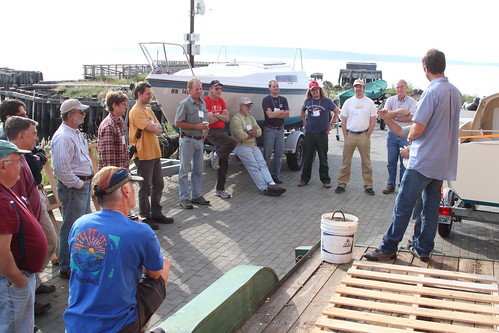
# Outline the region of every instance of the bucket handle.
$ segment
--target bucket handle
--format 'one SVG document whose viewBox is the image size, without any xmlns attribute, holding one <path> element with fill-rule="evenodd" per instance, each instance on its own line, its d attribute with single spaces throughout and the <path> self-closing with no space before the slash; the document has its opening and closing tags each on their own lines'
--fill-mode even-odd
<svg viewBox="0 0 499 333">
<path fill-rule="evenodd" d="M 333 212 L 331 216 L 331 219 L 334 219 L 334 215 L 338 212 L 342 214 L 343 218 L 343 221 L 346 222 L 346 218 L 344 213 L 340 210 L 337 210 Z"/>
</svg>

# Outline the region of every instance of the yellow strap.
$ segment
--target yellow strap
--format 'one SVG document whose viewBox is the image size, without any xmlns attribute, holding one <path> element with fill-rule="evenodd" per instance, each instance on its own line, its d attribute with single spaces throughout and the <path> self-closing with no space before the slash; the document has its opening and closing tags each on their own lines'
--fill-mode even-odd
<svg viewBox="0 0 499 333">
<path fill-rule="evenodd" d="M 499 134 L 492 134 L 490 135 L 483 135 L 467 136 L 460 136 L 460 139 L 478 138 L 484 138 L 499 137 Z"/>
</svg>

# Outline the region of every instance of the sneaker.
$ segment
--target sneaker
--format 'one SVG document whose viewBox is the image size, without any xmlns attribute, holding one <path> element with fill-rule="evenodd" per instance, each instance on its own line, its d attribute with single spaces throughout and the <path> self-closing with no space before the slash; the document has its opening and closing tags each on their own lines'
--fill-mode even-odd
<svg viewBox="0 0 499 333">
<path fill-rule="evenodd" d="M 427 262 L 431 259 L 430 258 L 429 256 L 421 256 L 418 252 L 414 246 L 412 246 L 412 241 L 411 243 L 408 247 L 408 249 L 414 256 L 415 257 L 419 258 L 421 261 L 426 263 Z"/>
<path fill-rule="evenodd" d="M 273 192 L 281 194 L 286 192 L 286 189 L 277 185 L 268 185 L 267 191 L 268 189 L 271 192 Z"/>
<path fill-rule="evenodd" d="M 304 181 L 300 181 L 297 185 L 299 187 L 303 187 L 307 185 L 308 185 L 308 183 Z"/>
<path fill-rule="evenodd" d="M 366 188 L 365 190 L 365 194 L 366 193 L 369 195 L 375 195 L 375 191 L 371 188 Z"/>
<path fill-rule="evenodd" d="M 43 283 L 41 283 L 37 289 L 36 287 L 35 294 L 48 294 L 54 292 L 55 292 L 56 288 L 55 285 L 51 285 Z"/>
<path fill-rule="evenodd" d="M 369 260 L 372 261 L 387 260 L 396 258 L 396 253 L 386 253 L 377 248 L 372 251 L 364 253 L 364 257 Z"/>
<path fill-rule="evenodd" d="M 323 187 L 328 189 L 332 187 L 330 183 L 325 183 L 324 182 Z"/>
<path fill-rule="evenodd" d="M 215 193 L 215 195 L 224 199 L 228 199 L 231 198 L 231 195 L 227 192 L 224 190 L 216 190 Z"/>
<path fill-rule="evenodd" d="M 155 222 L 159 224 L 170 224 L 174 223 L 174 219 L 173 218 L 168 216 L 161 215 L 158 217 L 152 217 L 151 219 Z"/>
<path fill-rule="evenodd" d="M 151 229 L 154 230 L 159 230 L 159 224 L 155 222 L 155 220 L 151 218 L 146 218 L 141 222 L 148 224 Z"/>
<path fill-rule="evenodd" d="M 270 191 L 269 189 L 265 189 L 262 193 L 265 195 L 270 196 L 280 196 L 281 194 L 282 193 Z"/>
<path fill-rule="evenodd" d="M 35 300 L 34 305 L 34 311 L 35 315 L 41 315 L 47 312 L 51 307 L 51 303 L 42 304 Z"/>
<path fill-rule="evenodd" d="M 335 189 L 335 193 L 338 194 L 345 192 L 345 188 L 340 186 L 339 186 Z"/>
<path fill-rule="evenodd" d="M 272 177 L 273 181 L 277 184 L 282 184 L 283 182 L 280 178 L 276 177 Z"/>
<path fill-rule="evenodd" d="M 220 167 L 219 162 L 219 158 L 215 150 L 210 153 L 210 161 L 212 168 L 216 169 L 217 171 Z"/>
<path fill-rule="evenodd" d="M 186 199 L 182 200 L 181 199 L 179 205 L 185 209 L 193 209 L 193 205 L 192 205 L 190 200 Z"/>
<path fill-rule="evenodd" d="M 395 191 L 395 187 L 392 185 L 387 185 L 386 189 L 384 190 L 383 191 L 384 194 L 389 194 L 394 192 Z"/>
<path fill-rule="evenodd" d="M 205 205 L 209 205 L 210 203 L 211 202 L 207 200 L 202 196 L 200 196 L 200 197 L 192 199 L 191 198 L 191 202 L 192 204 Z"/>
<path fill-rule="evenodd" d="M 60 270 L 59 275 L 60 278 L 65 279 L 70 279 L 71 271 L 66 271 Z"/>
<path fill-rule="evenodd" d="M 42 333 L 41 329 L 38 329 L 40 328 L 36 326 L 38 325 L 34 325 L 34 333 Z"/>
</svg>

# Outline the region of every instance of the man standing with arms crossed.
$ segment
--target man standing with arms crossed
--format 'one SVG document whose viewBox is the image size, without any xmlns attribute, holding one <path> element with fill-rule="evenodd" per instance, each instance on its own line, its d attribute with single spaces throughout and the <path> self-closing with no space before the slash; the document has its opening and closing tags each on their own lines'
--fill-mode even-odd
<svg viewBox="0 0 499 333">
<path fill-rule="evenodd" d="M 397 95 L 389 97 L 386 102 L 384 109 L 387 111 L 386 116 L 393 120 L 398 125 L 401 127 L 410 126 L 412 123 L 412 119 L 416 109 L 416 101 L 411 97 L 406 95 L 408 87 L 406 80 L 400 80 L 397 82 L 396 89 Z M 399 184 L 401 182 L 405 169 L 402 156 L 400 154 L 400 150 L 409 144 L 406 137 L 397 136 L 394 132 L 389 129 L 387 136 L 387 152 L 388 156 L 387 160 L 388 178 L 387 186 L 383 193 L 388 194 L 393 193 L 396 187 L 397 169 L 398 160 L 400 160 Z"/>
<path fill-rule="evenodd" d="M 229 156 L 237 144 L 237 141 L 232 137 L 227 135 L 224 124 L 230 122 L 229 112 L 224 100 L 220 97 L 222 92 L 223 86 L 217 79 L 210 82 L 209 95 L 204 99 L 208 112 L 209 131 L 207 138 L 216 148 L 211 154 L 211 164 L 217 171 L 217 182 L 215 195 L 227 200 L 231 195 L 225 191 L 225 186 L 228 168 Z"/>
<path fill-rule="evenodd" d="M 375 261 L 395 258 L 398 249 L 398 245 L 402 239 L 406 230 L 416 201 L 421 197 L 422 201 L 421 224 L 419 230 L 415 230 L 409 248 L 412 254 L 424 262 L 429 261 L 438 225 L 438 211 L 443 180 L 456 180 L 459 137 L 459 118 L 462 100 L 461 92 L 450 83 L 444 73 L 446 66 L 445 53 L 431 48 L 422 59 L 423 68 L 426 76 L 430 83 L 422 95 L 415 113 L 408 137 L 411 142 L 408 166 L 404 174 L 393 212 L 392 223 L 385 235 L 379 248 L 364 254 L 367 259 Z"/>
<path fill-rule="evenodd" d="M 88 142 L 83 137 L 78 127 L 84 123 L 85 111 L 89 106 L 83 105 L 76 99 L 69 99 L 62 103 L 60 108 L 62 123 L 55 133 L 51 143 L 53 171 L 58 180 L 57 185 L 57 190 L 59 198 L 62 204 L 62 214 L 63 222 L 60 229 L 59 240 L 59 253 L 58 257 L 60 270 L 59 276 L 64 279 L 69 279 L 70 275 L 70 257 L 68 245 L 68 238 L 69 232 L 74 222 L 81 216 L 91 212 L 90 205 L 90 184 L 93 172 L 92 167 L 92 163 L 89 155 Z"/>
<path fill-rule="evenodd" d="M 147 83 L 143 82 L 139 82 L 136 87 L 134 92 L 136 100 L 135 104 L 129 112 L 129 136 L 130 144 L 136 147 L 136 154 L 132 157 L 137 168 L 137 175 L 145 179 L 140 184 L 138 196 L 139 200 L 139 213 L 146 223 L 154 230 L 159 228 L 158 223 L 169 224 L 174 222 L 174 218 L 162 215 L 162 207 L 160 203 L 164 186 L 164 181 L 162 173 L 160 157 L 162 156 L 157 136 L 163 132 L 163 128 L 152 110 L 147 106 L 151 101 L 153 96 L 151 86 Z"/>
<path fill-rule="evenodd" d="M 205 205 L 209 205 L 210 201 L 206 200 L 201 194 L 203 163 L 204 140 L 208 134 L 209 126 L 206 105 L 203 99 L 201 99 L 202 91 L 201 81 L 197 78 L 191 78 L 187 84 L 187 88 L 189 96 L 178 105 L 175 118 L 175 126 L 180 128 L 180 149 L 179 189 L 180 205 L 185 209 L 194 209 L 192 204 Z M 191 196 L 189 196 L 189 186 L 188 175 L 191 171 Z"/>
<path fill-rule="evenodd" d="M 263 99 L 262 104 L 265 119 L 264 124 L 264 131 L 263 135 L 264 145 L 264 157 L 267 164 L 271 170 L 271 175 L 275 183 L 279 184 L 283 183 L 279 177 L 282 163 L 282 157 L 284 149 L 284 118 L 289 118 L 289 108 L 287 100 L 285 97 L 279 95 L 279 85 L 277 81 L 271 80 L 268 85 L 269 86 L 270 94 Z M 274 153 L 274 161 L 272 169 L 269 164 L 270 164 L 272 153 Z"/>
</svg>

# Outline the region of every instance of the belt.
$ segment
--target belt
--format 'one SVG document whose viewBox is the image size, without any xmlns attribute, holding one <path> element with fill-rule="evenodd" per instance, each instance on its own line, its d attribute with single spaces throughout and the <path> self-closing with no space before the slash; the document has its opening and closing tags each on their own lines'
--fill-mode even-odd
<svg viewBox="0 0 499 333">
<path fill-rule="evenodd" d="M 271 126 L 269 125 L 265 125 L 265 127 L 275 130 L 281 130 L 282 128 L 282 126 L 278 127 Z"/>
<path fill-rule="evenodd" d="M 181 132 L 180 136 L 181 138 L 186 137 L 197 140 L 201 140 L 203 138 L 200 136 L 195 136 L 188 134 L 184 132 Z"/>
<path fill-rule="evenodd" d="M 368 131 L 368 129 L 367 129 L 363 131 L 355 131 L 347 130 L 348 133 L 353 134 L 360 134 L 367 133 Z"/>
<path fill-rule="evenodd" d="M 77 177 L 83 181 L 91 180 L 93 176 L 94 175 L 84 176 L 77 175 Z"/>
</svg>

